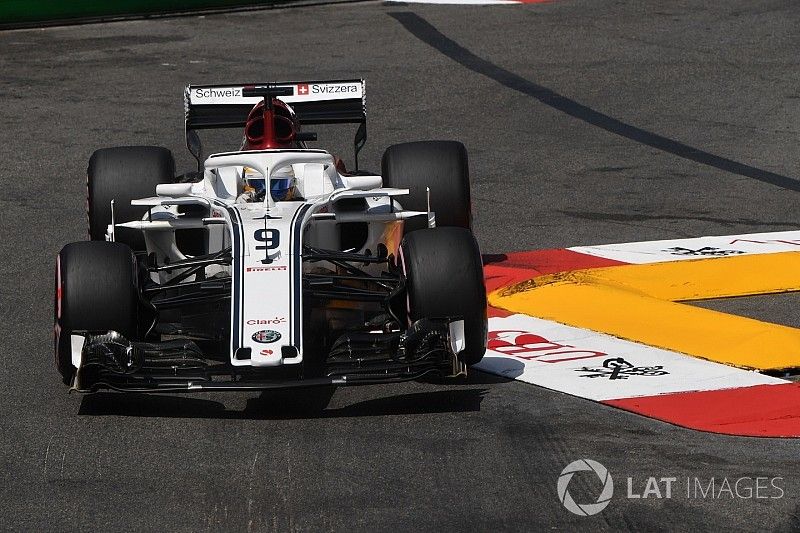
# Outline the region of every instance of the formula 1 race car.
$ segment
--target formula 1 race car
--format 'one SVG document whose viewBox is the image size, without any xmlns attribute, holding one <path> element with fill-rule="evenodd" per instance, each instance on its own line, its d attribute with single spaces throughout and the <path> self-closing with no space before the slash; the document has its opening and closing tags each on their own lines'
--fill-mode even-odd
<svg viewBox="0 0 800 533">
<path fill-rule="evenodd" d="M 367 138 L 364 80 L 339 80 L 240 85 L 189 85 L 185 92 L 185 125 L 187 146 L 198 163 L 198 169 L 176 177 L 173 156 L 167 149 L 145 145 L 98 149 L 89 160 L 87 213 L 90 240 L 68 244 L 58 253 L 55 278 L 55 362 L 65 383 L 82 392 L 104 389 L 141 391 L 250 390 L 316 385 L 356 384 L 410 380 L 426 375 L 459 376 L 484 356 L 487 337 L 487 305 L 479 248 L 471 230 L 470 191 L 466 150 L 461 143 L 449 141 L 412 142 L 393 146 L 384 151 L 381 176 L 358 170 L 358 153 Z M 310 124 L 359 124 L 354 140 L 356 169 L 348 173 L 341 161 L 325 151 L 306 147 L 317 135 L 301 129 Z M 198 130 L 210 128 L 245 128 L 241 150 L 204 156 Z"/>
</svg>

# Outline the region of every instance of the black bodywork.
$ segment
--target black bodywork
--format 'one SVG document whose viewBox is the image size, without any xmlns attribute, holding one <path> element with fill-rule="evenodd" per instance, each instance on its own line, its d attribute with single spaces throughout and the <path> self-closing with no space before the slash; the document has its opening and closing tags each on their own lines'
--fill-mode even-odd
<svg viewBox="0 0 800 533">
<path fill-rule="evenodd" d="M 380 254 L 373 256 L 305 247 L 303 253 L 303 263 L 324 263 L 335 266 L 338 273 L 327 275 L 305 273 L 303 279 L 303 295 L 306 312 L 304 360 L 302 364 L 263 368 L 231 366 L 227 347 L 230 324 L 231 277 L 203 279 L 205 267 L 214 264 L 226 265 L 232 262 L 230 249 L 166 265 L 149 264 L 146 255 L 137 255 L 140 271 L 143 342 L 131 341 L 114 332 L 84 332 L 83 360 L 74 387 L 82 391 L 105 389 L 136 392 L 157 391 L 185 392 L 201 390 L 252 390 L 306 386 L 370 384 L 412 380 L 429 374 L 456 375 L 464 372 L 451 347 L 449 323 L 459 317 L 424 318 L 411 323 L 405 305 L 405 279 L 390 257 Z M 338 330 L 327 328 L 315 323 L 312 316 L 315 310 L 345 301 L 373 311 L 363 324 Z M 180 272 L 162 285 L 152 282 L 149 273 L 163 271 Z M 377 264 L 384 267 L 380 275 L 371 275 L 362 266 Z M 194 275 L 195 281 L 183 281 Z"/>
</svg>

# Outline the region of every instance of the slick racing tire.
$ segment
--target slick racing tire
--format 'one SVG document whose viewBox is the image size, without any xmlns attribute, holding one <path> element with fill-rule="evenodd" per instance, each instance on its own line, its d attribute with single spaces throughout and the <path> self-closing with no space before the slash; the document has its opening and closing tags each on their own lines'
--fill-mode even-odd
<svg viewBox="0 0 800 533">
<path fill-rule="evenodd" d="M 116 331 L 130 340 L 136 340 L 138 333 L 138 306 L 139 298 L 135 258 L 130 247 L 119 242 L 100 242 L 89 241 L 66 244 L 59 253 L 56 261 L 54 312 L 54 346 L 56 366 L 65 383 L 69 384 L 76 370 L 72 363 L 70 337 L 72 332 L 85 330 L 101 332 Z"/>
<path fill-rule="evenodd" d="M 398 197 L 398 201 L 404 209 L 415 211 L 428 211 L 427 188 L 430 188 L 430 197 L 431 209 L 435 214 L 437 226 L 452 226 L 470 229 L 472 219 L 470 189 L 467 151 L 462 143 L 454 141 L 418 141 L 390 146 L 384 153 L 381 166 L 384 186 L 391 188 L 409 188 L 410 195 Z M 424 217 L 415 217 L 405 221 L 406 233 L 427 227 L 427 222 Z"/>
<path fill-rule="evenodd" d="M 412 232 L 404 237 L 400 247 L 399 262 L 406 279 L 407 299 L 409 325 L 415 321 L 424 318 L 460 317 L 464 318 L 465 348 L 459 355 L 459 359 L 469 366 L 481 361 L 486 349 L 488 327 L 487 318 L 487 300 L 481 258 L 477 242 L 469 230 L 455 227 L 437 227 Z"/>
<path fill-rule="evenodd" d="M 92 153 L 87 171 L 87 210 L 90 240 L 103 241 L 107 231 L 107 227 L 111 222 L 111 201 L 114 200 L 114 219 L 117 224 L 141 219 L 147 211 L 146 207 L 130 205 L 131 200 L 154 196 L 156 185 L 175 182 L 175 163 L 171 151 L 165 148 L 150 146 L 126 146 L 101 149 Z M 127 228 L 116 228 L 114 240 L 128 245 L 135 251 L 145 251 L 144 239 L 141 231 Z"/>
</svg>

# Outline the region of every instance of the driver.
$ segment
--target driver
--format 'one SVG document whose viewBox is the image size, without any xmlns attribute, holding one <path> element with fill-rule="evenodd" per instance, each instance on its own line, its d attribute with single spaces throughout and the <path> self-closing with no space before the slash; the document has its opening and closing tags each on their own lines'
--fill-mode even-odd
<svg viewBox="0 0 800 533">
<path fill-rule="evenodd" d="M 291 166 L 286 166 L 276 171 L 273 175 L 270 186 L 270 193 L 274 201 L 285 201 L 301 199 L 299 194 L 298 194 L 294 172 Z M 256 170 L 245 166 L 243 170 L 245 183 L 243 192 L 237 199 L 238 202 L 250 202 L 263 201 L 266 194 L 266 181 L 261 173 Z"/>
</svg>

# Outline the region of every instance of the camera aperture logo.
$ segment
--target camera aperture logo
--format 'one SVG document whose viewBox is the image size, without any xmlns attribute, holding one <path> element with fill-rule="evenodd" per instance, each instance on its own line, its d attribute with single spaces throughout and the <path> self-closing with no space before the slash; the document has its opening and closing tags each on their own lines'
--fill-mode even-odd
<svg viewBox="0 0 800 533">
<path fill-rule="evenodd" d="M 577 515 L 584 516 L 590 516 L 602 512 L 610 501 L 613 495 L 614 489 L 613 479 L 606 468 L 598 462 L 590 459 L 579 459 L 571 463 L 564 468 L 558 478 L 557 487 L 559 499 L 566 509 Z M 595 503 L 576 503 L 568 489 L 574 474 L 582 471 L 592 471 L 597 475 L 603 486 Z"/>
</svg>

